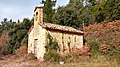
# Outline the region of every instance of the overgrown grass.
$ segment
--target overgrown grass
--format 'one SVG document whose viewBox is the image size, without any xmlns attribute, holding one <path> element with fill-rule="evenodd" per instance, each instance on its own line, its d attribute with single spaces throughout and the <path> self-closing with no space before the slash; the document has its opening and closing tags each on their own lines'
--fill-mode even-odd
<svg viewBox="0 0 120 67">
<path fill-rule="evenodd" d="M 45 67 L 119 67 L 119 65 L 114 62 L 115 63 L 110 63 L 106 61 L 97 62 L 99 61 L 95 62 L 95 59 L 93 63 L 92 61 L 90 62 L 86 62 L 72 63 L 67 63 L 62 65 L 57 63 L 51 64 L 46 65 Z"/>
<path fill-rule="evenodd" d="M 95 40 L 93 41 L 92 41 L 88 43 L 90 46 L 90 52 L 92 53 L 91 56 L 91 57 L 96 58 L 98 57 L 99 53 L 99 43 Z"/>
<path fill-rule="evenodd" d="M 120 30 L 119 26 L 120 24 L 120 20 L 116 20 L 118 21 L 108 22 L 110 23 L 96 24 L 92 25 L 84 28 L 85 35 L 84 33 L 84 35 L 88 43 L 90 41 L 90 40 L 94 40 L 98 42 L 95 44 L 99 43 L 100 48 L 99 49 L 99 53 L 105 56 L 107 57 L 105 58 L 109 59 L 107 60 L 113 62 L 114 60 L 118 62 L 116 63 L 120 63 Z M 96 53 L 92 53 L 94 52 L 94 48 L 93 48 L 91 53 L 94 55 L 98 55 Z M 87 44 L 90 45 L 94 43 L 89 43 Z M 94 46 L 97 47 L 97 46 L 98 45 Z M 92 48 L 92 46 L 89 47 Z"/>
<path fill-rule="evenodd" d="M 65 62 L 66 63 L 62 64 L 56 62 L 52 63 L 52 62 L 47 63 L 49 62 L 45 62 L 45 63 L 42 67 L 119 67 L 120 65 L 120 64 L 117 63 L 117 61 L 112 61 L 114 62 L 109 61 L 104 55 L 99 55 L 98 57 L 93 59 L 94 58 L 90 58 L 85 60 L 86 57 L 81 57 L 81 60 L 79 62 L 75 63 L 73 62 L 69 63 Z M 41 67 L 40 65 L 36 66 L 38 65 L 29 65 L 32 67 Z M 79 58 L 78 57 L 78 59 L 79 59 Z M 84 61 L 83 62 L 83 60 L 84 60 Z"/>
</svg>

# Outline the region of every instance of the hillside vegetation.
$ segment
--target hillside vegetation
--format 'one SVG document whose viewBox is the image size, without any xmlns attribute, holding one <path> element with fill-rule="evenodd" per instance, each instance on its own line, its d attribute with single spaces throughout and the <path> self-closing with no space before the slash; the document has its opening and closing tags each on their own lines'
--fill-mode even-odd
<svg viewBox="0 0 120 67">
<path fill-rule="evenodd" d="M 9 20 L 6 18 L 4 18 L 3 21 L 0 22 L 0 54 L 6 55 L 7 54 L 13 54 L 19 49 L 21 45 L 23 45 L 27 46 L 27 32 L 29 28 L 30 28 L 33 23 L 33 19 L 29 20 L 31 19 L 26 18 L 22 19 L 24 20 L 20 22 L 19 19 L 16 23 L 16 21 Z"/>
<path fill-rule="evenodd" d="M 8 41 L 8 33 L 9 32 L 5 31 L 1 34 L 0 39 L 0 55 L 1 55 L 3 50 L 3 46 L 5 46 L 5 45 Z"/>
<path fill-rule="evenodd" d="M 111 57 L 113 61 L 114 57 L 115 58 L 119 61 L 120 61 L 120 20 L 116 20 L 111 22 L 106 23 L 98 24 L 91 25 L 87 27 L 84 27 L 84 32 L 85 40 L 86 40 L 89 45 L 90 43 L 90 47 L 92 45 L 91 42 L 97 42 L 98 46 L 99 44 L 99 48 L 98 52 L 101 52 L 99 53 L 108 57 Z"/>
</svg>

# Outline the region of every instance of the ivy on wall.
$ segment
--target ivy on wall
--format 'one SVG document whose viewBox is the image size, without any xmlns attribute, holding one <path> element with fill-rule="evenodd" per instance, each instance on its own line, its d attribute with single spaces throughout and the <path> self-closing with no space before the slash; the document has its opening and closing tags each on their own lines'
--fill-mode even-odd
<svg viewBox="0 0 120 67">
<path fill-rule="evenodd" d="M 60 57 L 60 54 L 57 52 L 59 48 L 58 43 L 56 40 L 57 39 L 54 39 L 49 33 L 47 34 L 48 42 L 45 47 L 46 48 L 46 52 L 44 56 L 44 59 L 45 61 L 58 62 Z"/>
<path fill-rule="evenodd" d="M 52 50 L 57 51 L 59 49 L 58 42 L 57 43 L 56 39 L 54 39 L 48 32 L 47 36 L 48 40 L 48 44 L 45 46 L 46 50 L 47 51 Z"/>
</svg>

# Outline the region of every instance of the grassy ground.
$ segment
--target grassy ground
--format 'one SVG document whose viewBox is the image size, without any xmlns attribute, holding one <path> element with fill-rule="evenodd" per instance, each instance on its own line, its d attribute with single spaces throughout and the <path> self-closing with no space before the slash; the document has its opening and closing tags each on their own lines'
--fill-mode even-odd
<svg viewBox="0 0 120 67">
<path fill-rule="evenodd" d="M 112 64 L 108 63 L 90 63 L 92 62 L 88 63 L 86 63 L 82 62 L 84 63 L 80 63 L 70 64 L 62 64 L 64 65 L 56 64 L 51 64 L 44 67 L 119 67 L 117 64 L 113 63 Z"/>
<path fill-rule="evenodd" d="M 43 67 L 119 67 L 120 65 L 119 65 L 115 63 L 110 64 L 112 63 L 95 63 L 89 62 L 91 63 L 82 62 L 80 63 L 76 63 L 72 64 L 74 63 L 70 63 L 62 64 L 62 65 L 57 63 L 53 63 L 45 65 L 43 65 Z M 25 67 L 42 67 L 38 65 L 37 65 L 28 65 Z"/>
<path fill-rule="evenodd" d="M 106 62 L 102 61 L 104 62 L 86 62 L 72 63 L 67 63 L 62 65 L 57 63 L 47 65 L 44 67 L 119 67 L 120 65 L 120 64 L 114 63 L 116 62 L 112 63 Z"/>
<path fill-rule="evenodd" d="M 3 60 L 0 60 L 0 67 L 120 67 L 120 63 L 119 65 L 116 60 L 115 62 L 114 59 L 111 61 L 107 60 L 104 56 L 101 56 L 96 59 L 92 58 L 86 59 L 84 61 L 84 57 L 83 60 L 82 58 L 80 62 L 76 63 L 67 63 L 63 64 L 48 62 L 41 62 L 36 59 L 32 59 L 28 57 L 29 56 L 22 58 L 24 57 L 19 57 L 12 55 L 3 57 L 2 56 Z"/>
</svg>

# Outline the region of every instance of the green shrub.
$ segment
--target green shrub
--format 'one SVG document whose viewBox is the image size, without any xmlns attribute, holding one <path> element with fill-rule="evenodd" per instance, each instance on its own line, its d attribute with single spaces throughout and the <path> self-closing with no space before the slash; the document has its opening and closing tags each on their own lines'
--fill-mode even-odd
<svg viewBox="0 0 120 67">
<path fill-rule="evenodd" d="M 1 51 L 3 52 L 0 52 L 4 55 L 11 54 L 13 49 L 12 50 L 12 46 L 8 44 L 7 44 L 5 45 L 4 45 Z"/>
<path fill-rule="evenodd" d="M 57 52 L 59 48 L 58 44 L 56 40 L 57 39 L 55 39 L 49 34 L 48 33 L 47 37 L 49 40 L 48 44 L 45 46 L 46 50 L 46 52 L 44 56 L 44 60 L 47 61 L 58 62 L 60 58 L 59 52 L 58 54 Z"/>
<path fill-rule="evenodd" d="M 80 61 L 79 57 L 81 57 L 75 52 L 73 53 L 72 53 L 64 57 L 66 58 L 63 60 L 67 63 L 76 63 Z"/>
<path fill-rule="evenodd" d="M 51 51 L 46 52 L 44 56 L 44 60 L 47 61 L 54 62 L 58 62 L 60 59 L 60 54 L 53 50 L 49 50 Z"/>
<path fill-rule="evenodd" d="M 120 51 L 116 50 L 112 48 L 110 49 L 108 51 L 107 50 L 105 55 L 108 60 L 111 61 L 116 60 L 119 64 L 120 62 Z"/>
<path fill-rule="evenodd" d="M 48 33 L 47 37 L 49 40 L 48 44 L 44 47 L 47 49 L 46 51 L 52 50 L 57 51 L 59 48 L 58 43 L 55 38 L 54 40 L 53 37 Z"/>
<path fill-rule="evenodd" d="M 97 57 L 99 53 L 99 43 L 97 41 L 93 41 L 89 43 L 90 47 L 90 52 L 91 52 L 93 57 Z"/>
</svg>

